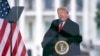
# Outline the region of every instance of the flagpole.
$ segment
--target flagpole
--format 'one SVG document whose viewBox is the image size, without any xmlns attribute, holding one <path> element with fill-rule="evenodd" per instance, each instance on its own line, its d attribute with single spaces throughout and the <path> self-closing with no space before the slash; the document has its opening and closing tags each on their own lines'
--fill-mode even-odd
<svg viewBox="0 0 100 56">
<path fill-rule="evenodd" d="M 11 33 L 10 38 L 10 55 L 12 56 L 12 36 L 13 38 L 12 33 L 12 25 L 13 21 L 8 22 L 10 23 L 10 35 Z"/>
</svg>

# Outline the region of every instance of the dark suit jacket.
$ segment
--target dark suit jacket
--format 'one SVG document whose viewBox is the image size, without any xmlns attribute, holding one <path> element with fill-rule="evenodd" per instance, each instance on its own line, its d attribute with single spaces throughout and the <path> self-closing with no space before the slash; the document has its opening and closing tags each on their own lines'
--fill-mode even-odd
<svg viewBox="0 0 100 56">
<path fill-rule="evenodd" d="M 58 56 L 58 53 L 57 55 L 54 49 L 54 46 L 57 41 L 62 39 L 67 41 L 69 44 L 69 48 L 70 48 L 68 53 L 63 56 L 73 56 L 81 54 L 80 53 L 80 47 L 79 47 L 81 40 L 82 42 L 82 38 L 83 37 L 79 36 L 79 28 L 78 24 L 77 24 L 69 19 L 67 20 L 66 21 L 61 31 L 62 32 L 58 32 L 58 26 L 60 22 L 60 19 L 56 19 L 58 20 L 54 20 L 51 25 L 51 26 L 47 32 L 46 33 L 43 40 L 42 44 L 43 52 L 43 56 Z"/>
</svg>

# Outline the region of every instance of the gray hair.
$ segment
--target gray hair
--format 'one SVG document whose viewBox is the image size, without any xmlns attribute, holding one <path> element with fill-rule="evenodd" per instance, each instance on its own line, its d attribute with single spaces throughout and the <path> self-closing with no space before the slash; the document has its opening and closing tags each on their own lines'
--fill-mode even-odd
<svg viewBox="0 0 100 56">
<path fill-rule="evenodd" d="M 57 11 L 62 10 L 66 11 L 68 14 L 68 11 L 65 7 L 61 7 L 57 9 Z"/>
</svg>

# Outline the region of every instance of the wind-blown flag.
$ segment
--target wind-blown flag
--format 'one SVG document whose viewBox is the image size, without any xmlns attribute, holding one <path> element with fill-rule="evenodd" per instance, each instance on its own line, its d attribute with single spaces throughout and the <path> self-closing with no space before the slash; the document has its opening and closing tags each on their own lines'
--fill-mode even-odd
<svg viewBox="0 0 100 56">
<path fill-rule="evenodd" d="M 11 24 L 7 22 L 6 23 L 6 18 L 9 13 L 10 8 L 8 3 L 7 0 L 0 0 L 0 56 L 10 56 L 10 52 L 11 48 L 10 50 L 11 42 L 10 44 L 11 38 L 10 40 L 11 36 L 11 27 L 10 29 L 11 25 Z M 24 44 L 22 40 L 22 38 L 19 30 L 15 22 L 14 24 L 13 22 L 12 27 L 12 56 L 27 56 L 27 52 Z"/>
</svg>

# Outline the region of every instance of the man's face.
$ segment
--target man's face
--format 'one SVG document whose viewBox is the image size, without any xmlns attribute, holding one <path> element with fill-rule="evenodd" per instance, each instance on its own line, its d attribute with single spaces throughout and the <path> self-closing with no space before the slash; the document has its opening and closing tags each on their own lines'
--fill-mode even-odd
<svg viewBox="0 0 100 56">
<path fill-rule="evenodd" d="M 58 10 L 57 13 L 58 13 L 58 17 L 63 21 L 65 21 L 68 17 L 68 13 L 64 10 Z"/>
</svg>

